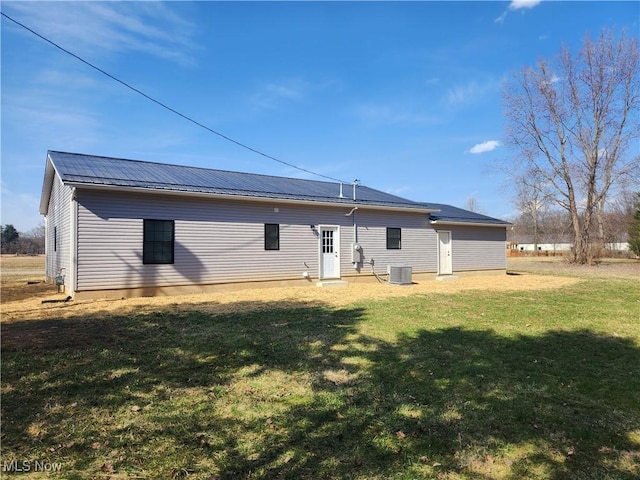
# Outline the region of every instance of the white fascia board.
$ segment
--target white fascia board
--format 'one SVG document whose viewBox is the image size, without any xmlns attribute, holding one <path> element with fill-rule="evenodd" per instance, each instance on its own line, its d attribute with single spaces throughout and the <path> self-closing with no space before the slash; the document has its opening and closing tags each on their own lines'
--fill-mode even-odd
<svg viewBox="0 0 640 480">
<path fill-rule="evenodd" d="M 507 228 L 513 224 L 497 224 L 493 223 L 471 222 L 467 222 L 445 221 L 439 221 L 430 221 L 431 224 L 438 226 L 440 225 L 445 226 L 465 226 L 488 227 L 498 227 Z"/>
<path fill-rule="evenodd" d="M 45 174 L 44 176 L 39 210 L 41 215 L 46 215 L 48 211 L 49 202 L 55 175 L 55 168 L 51 159 L 49 155 L 47 155 L 45 170 Z"/>
<path fill-rule="evenodd" d="M 337 207 L 366 209 L 423 213 L 427 214 L 439 212 L 440 209 L 416 208 L 396 206 L 373 205 L 364 203 L 352 202 L 336 202 L 280 198 L 274 197 L 262 197 L 246 195 L 239 195 L 171 190 L 152 188 L 90 184 L 79 182 L 71 182 L 67 181 L 65 184 L 73 187 L 77 187 L 95 190 L 109 190 L 117 192 L 147 193 L 188 197 L 215 198 L 229 200 L 235 200 L 259 202 L 268 202 L 286 204 L 311 205 Z"/>
</svg>

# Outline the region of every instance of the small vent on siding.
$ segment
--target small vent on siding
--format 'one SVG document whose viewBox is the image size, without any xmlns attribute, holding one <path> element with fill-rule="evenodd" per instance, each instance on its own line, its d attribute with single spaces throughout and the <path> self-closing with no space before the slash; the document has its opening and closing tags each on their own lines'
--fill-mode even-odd
<svg viewBox="0 0 640 480">
<path fill-rule="evenodd" d="M 389 283 L 396 285 L 412 285 L 412 267 L 405 265 L 388 265 L 387 272 L 389 276 Z"/>
</svg>

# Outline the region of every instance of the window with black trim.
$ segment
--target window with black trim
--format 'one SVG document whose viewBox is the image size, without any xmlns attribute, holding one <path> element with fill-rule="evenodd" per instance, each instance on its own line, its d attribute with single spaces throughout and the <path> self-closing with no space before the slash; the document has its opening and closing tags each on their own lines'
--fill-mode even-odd
<svg viewBox="0 0 640 480">
<path fill-rule="evenodd" d="M 401 249 L 401 228 L 387 228 L 386 241 L 387 239 L 387 249 Z"/>
<path fill-rule="evenodd" d="M 264 237 L 264 246 L 265 250 L 279 250 L 279 224 L 265 224 Z"/>
<path fill-rule="evenodd" d="M 57 228 L 58 227 L 54 226 L 53 244 L 53 248 L 54 252 L 57 251 Z"/>
<path fill-rule="evenodd" d="M 174 264 L 175 223 L 173 220 L 151 220 L 145 219 L 143 225 L 143 264 Z"/>
</svg>

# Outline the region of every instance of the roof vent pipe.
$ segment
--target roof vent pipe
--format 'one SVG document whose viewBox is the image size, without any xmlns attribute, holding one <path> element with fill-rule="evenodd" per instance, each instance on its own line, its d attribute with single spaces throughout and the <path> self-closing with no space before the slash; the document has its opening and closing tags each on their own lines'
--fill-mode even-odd
<svg viewBox="0 0 640 480">
<path fill-rule="evenodd" d="M 355 179 L 354 178 L 353 185 L 353 200 L 356 201 L 356 187 L 359 185 L 360 181 L 361 180 Z"/>
<path fill-rule="evenodd" d="M 344 183 L 340 182 L 340 189 L 339 198 L 344 198 L 343 191 L 343 184 Z"/>
</svg>

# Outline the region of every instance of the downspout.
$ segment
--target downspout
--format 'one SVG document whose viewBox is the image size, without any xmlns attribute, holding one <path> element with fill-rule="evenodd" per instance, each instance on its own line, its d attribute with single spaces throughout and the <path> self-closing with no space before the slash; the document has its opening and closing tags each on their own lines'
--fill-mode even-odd
<svg viewBox="0 0 640 480">
<path fill-rule="evenodd" d="M 358 239 L 357 218 L 357 213 L 358 212 L 354 211 L 353 216 L 353 249 L 359 252 L 360 251 L 360 247 L 358 243 Z M 356 261 L 352 263 L 354 270 L 359 271 L 359 260 L 355 251 L 354 253 Z"/>
<path fill-rule="evenodd" d="M 352 210 L 353 216 L 353 240 L 354 246 L 358 244 L 358 239 L 357 222 L 356 211 L 358 208 L 357 206 Z M 356 194 L 356 189 L 360 182 L 358 179 L 354 179 L 353 184 L 353 201 L 355 202 L 357 201 Z"/>
<path fill-rule="evenodd" d="M 49 270 L 49 266 L 51 262 L 49 258 L 49 242 L 48 238 L 49 236 L 48 213 L 44 215 L 45 237 L 44 247 L 45 261 L 45 282 L 52 282 L 53 278 L 48 275 Z"/>
<path fill-rule="evenodd" d="M 352 216 L 353 234 L 353 242 L 351 246 L 352 263 L 355 270 L 358 270 L 360 261 L 356 259 L 357 252 L 361 251 L 360 250 L 357 242 L 358 240 L 357 227 L 356 212 L 358 209 L 357 205 L 356 207 L 353 207 L 349 213 L 345 214 L 345 216 Z"/>
<path fill-rule="evenodd" d="M 69 274 L 70 285 L 69 286 L 69 295 L 74 296 L 77 289 L 77 278 L 78 270 L 77 265 L 78 261 L 77 256 L 77 240 L 78 230 L 77 226 L 78 220 L 78 208 L 76 196 L 76 187 L 72 187 L 70 210 L 70 251 Z"/>
<path fill-rule="evenodd" d="M 357 221 L 357 212 L 358 211 L 354 211 L 353 216 L 353 240 L 354 244 L 358 244 L 358 231 L 357 226 L 358 228 Z M 357 210 L 357 206 L 356 209 Z"/>
</svg>

